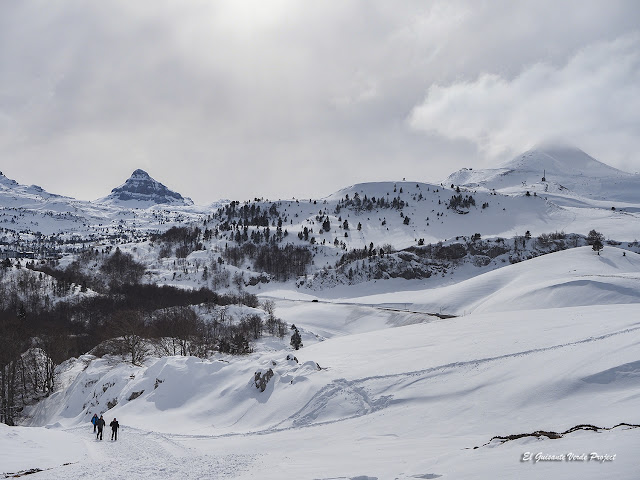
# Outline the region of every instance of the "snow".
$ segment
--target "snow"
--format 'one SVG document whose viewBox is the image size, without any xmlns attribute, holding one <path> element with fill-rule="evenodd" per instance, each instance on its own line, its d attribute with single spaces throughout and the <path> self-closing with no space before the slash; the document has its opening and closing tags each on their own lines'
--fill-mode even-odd
<svg viewBox="0 0 640 480">
<path fill-rule="evenodd" d="M 321 317 L 328 319 L 327 338 L 293 352 L 283 343 L 278 350 L 264 349 L 245 357 L 216 356 L 206 360 L 189 357 L 150 358 L 143 367 L 133 367 L 108 358 L 82 358 L 77 361 L 89 366 L 80 372 L 61 403 L 54 395 L 39 405 L 34 416 L 40 424 L 53 423 L 85 446 L 87 452 L 77 464 L 60 467 L 38 474 L 45 478 L 82 478 L 93 468 L 106 478 L 158 478 L 179 470 L 182 478 L 196 478 L 213 467 L 212 478 L 358 478 L 427 478 L 426 474 L 457 478 L 492 478 L 498 470 L 502 475 L 536 479 L 542 470 L 555 478 L 635 478 L 635 449 L 640 431 L 621 427 L 599 433 L 578 431 L 558 440 L 526 438 L 502 444 L 488 443 L 493 436 L 526 433 L 541 430 L 561 432 L 583 423 L 609 428 L 623 422 L 638 424 L 637 391 L 640 374 L 637 345 L 640 308 L 636 303 L 563 307 L 550 304 L 547 309 L 481 313 L 446 319 L 424 317 L 423 323 L 392 327 L 374 307 L 278 300 L 277 310 L 284 319 L 309 331 L 322 326 Z M 89 420 L 94 411 L 102 413 L 108 400 L 118 399 L 118 404 L 104 415 L 118 418 L 122 426 L 118 444 L 97 444 L 90 432 Z M 556 454 L 578 453 L 616 455 L 615 460 L 603 463 L 594 461 L 554 464 L 519 461 L 525 452 Z M 270 368 L 276 373 L 263 393 L 253 386 L 254 373 Z M 554 263 L 570 267 L 572 258 L 555 259 Z M 129 401 L 131 392 L 143 390 L 143 394 Z M 512 267 L 518 268 L 535 263 L 534 259 Z M 61 412 L 52 405 L 67 405 Z"/>
<path fill-rule="evenodd" d="M 560 205 L 570 204 L 575 198 L 599 200 L 637 204 L 640 176 L 621 171 L 600 162 L 577 148 L 563 145 L 548 144 L 538 146 L 516 157 L 499 168 L 474 170 L 463 169 L 450 175 L 444 183 L 497 191 L 506 194 L 521 194 L 527 191 L 545 196 Z"/>
<path fill-rule="evenodd" d="M 65 435 L 84 445 L 77 464 L 62 466 L 71 457 L 48 450 L 60 462 L 51 470 L 40 473 L 41 478 L 83 478 L 93 470 L 105 478 L 170 478 L 178 472 L 181 478 L 200 478 L 211 467 L 210 478 L 358 478 L 420 478 L 429 475 L 457 478 L 493 478 L 497 472 L 506 477 L 539 478 L 541 470 L 556 478 L 634 478 L 639 431 L 620 427 L 610 431 L 572 433 L 559 440 L 526 439 L 484 446 L 494 436 L 548 430 L 560 432 L 583 423 L 609 428 L 622 422 L 639 424 L 637 415 L 639 306 L 631 304 L 488 313 L 338 336 L 299 350 L 259 353 L 237 359 L 222 357 L 206 360 L 184 357 L 151 359 L 130 378 L 133 367 L 95 359 L 77 379 L 98 378 L 94 389 L 72 388 L 68 404 L 78 416 L 51 415 Z M 116 416 L 122 425 L 118 442 L 96 441 L 91 432 L 90 413 L 81 409 L 80 398 L 95 399 L 101 411 L 111 388 L 123 399 L 133 390 L 151 389 L 132 401 L 123 401 L 104 414 L 108 420 Z M 521 463 L 524 452 L 557 454 L 594 452 L 617 456 L 612 462 Z M 252 385 L 254 371 L 273 367 L 276 374 L 263 393 Z M 10 443 L 10 449 L 32 449 L 24 444 Z M 303 317 L 286 319 L 304 325 Z M 299 361 L 286 360 L 286 355 L 295 355 Z M 103 393 L 102 385 L 116 382 Z M 41 467 L 34 460 L 25 467 Z M 164 381 L 153 389 L 156 377 Z"/>
<path fill-rule="evenodd" d="M 275 302 L 277 316 L 299 328 L 304 346 L 295 352 L 285 339 L 267 336 L 255 342 L 253 353 L 246 356 L 148 357 L 141 366 L 132 366 L 119 357 L 84 355 L 58 366 L 57 391 L 27 411 L 24 427 L 0 426 L 0 474 L 41 468 L 35 479 L 127 478 L 400 479 L 433 478 L 637 478 L 640 430 L 616 424 L 640 424 L 638 405 L 640 382 L 640 255 L 606 244 L 599 256 L 588 246 L 552 253 L 477 275 L 476 266 L 464 265 L 458 274 L 411 281 L 396 279 L 311 291 L 294 282 L 259 285 L 252 291 Z M 292 221 L 287 227 L 293 242 L 304 225 L 314 229 L 321 243 L 316 216 L 323 210 L 332 222 L 326 245 L 317 247 L 314 272 L 334 263 L 342 248 L 332 246 L 338 236 L 349 248 L 392 243 L 396 248 L 481 232 L 483 237 L 563 230 L 584 233 L 595 228 L 618 240 L 634 240 L 640 232 L 637 177 L 605 166 L 577 149 L 543 145 L 520 156 L 501 169 L 457 172 L 451 181 L 476 198 L 478 206 L 461 215 L 443 205 L 455 192 L 446 186 L 415 182 L 383 182 L 353 185 L 315 203 L 297 200 L 276 202 Z M 153 231 L 204 220 L 216 206 L 129 208 L 74 201 L 1 179 L 0 199 L 5 220 L 34 230 L 33 221 L 43 231 L 107 236 L 122 231 Z M 224 239 L 183 259 L 184 275 L 171 277 L 173 258 L 160 258 L 149 241 L 122 246 L 152 267 L 149 280 L 189 287 L 201 286 L 197 263 L 205 264 L 216 258 Z M 357 192 L 362 197 L 398 196 L 410 204 L 402 211 L 413 220 L 407 226 L 397 210 L 334 211 L 338 201 Z M 96 413 L 120 420 L 119 440 L 96 440 L 89 420 Z M 579 430 L 557 439 L 526 437 L 502 443 L 492 437 L 546 431 L 563 432 L 583 423 L 600 427 L 599 432 Z M 264 391 L 256 389 L 256 376 L 274 372 Z M 229 317 L 256 311 L 230 305 Z M 339 227 L 339 217 L 351 223 L 348 238 Z M 561 461 L 535 461 L 536 454 L 565 458 Z M 538 179 L 540 166 L 547 170 L 548 181 Z M 246 265 L 230 268 L 234 272 L 249 272 Z M 569 454 L 586 456 L 569 462 Z"/>
<path fill-rule="evenodd" d="M 0 473 L 7 473 L 16 472 L 33 468 L 41 469 L 58 467 L 63 463 L 79 462 L 86 454 L 83 440 L 75 435 L 66 432 L 50 429 L 40 428 L 11 427 L 0 423 Z"/>
<path fill-rule="evenodd" d="M 476 312 L 510 311 L 585 305 L 640 303 L 640 255 L 613 247 L 605 247 L 598 256 L 590 247 L 580 247 L 545 255 L 527 261 L 506 266 L 452 285 L 418 291 L 397 292 L 345 299 L 347 301 L 391 307 L 399 307 L 424 312 L 460 315 Z"/>
</svg>

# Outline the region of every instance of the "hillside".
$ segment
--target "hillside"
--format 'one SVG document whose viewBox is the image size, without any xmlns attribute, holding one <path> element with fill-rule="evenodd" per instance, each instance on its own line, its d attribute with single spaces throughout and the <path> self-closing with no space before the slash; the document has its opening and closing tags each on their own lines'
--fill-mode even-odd
<svg viewBox="0 0 640 480">
<path fill-rule="evenodd" d="M 358 303 L 392 306 L 402 305 L 404 309 L 460 315 L 476 312 L 492 312 L 580 306 L 640 303 L 640 255 L 608 246 L 598 255 L 589 247 L 581 247 L 542 256 L 485 273 L 452 285 L 408 292 L 396 292 L 352 299 Z"/>
<path fill-rule="evenodd" d="M 463 169 L 450 175 L 444 183 L 511 194 L 537 193 L 561 205 L 604 206 L 596 202 L 609 201 L 619 208 L 629 205 L 637 205 L 639 201 L 640 176 L 618 170 L 595 159 L 579 149 L 571 146 L 550 144 L 538 146 L 512 159 L 499 168 L 491 169 Z"/>
<path fill-rule="evenodd" d="M 571 433 L 559 440 L 531 437 L 502 444 L 490 440 L 497 435 L 523 434 L 540 430 L 561 432 L 583 423 L 608 428 L 622 422 L 639 423 L 633 395 L 638 366 L 633 346 L 637 336 L 637 305 L 619 305 L 480 314 L 334 338 L 295 351 L 298 362 L 285 359 L 293 353 L 269 343 L 271 348 L 234 361 L 227 357 L 149 359 L 143 367 L 132 367 L 107 359 L 82 358 L 68 366 L 69 388 L 39 406 L 38 422 L 63 427 L 70 440 L 85 444 L 78 463 L 62 467 L 63 461 L 76 460 L 78 453 L 59 453 L 52 470 L 41 473 L 42 478 L 81 478 L 91 471 L 112 479 L 127 472 L 135 478 L 150 478 L 159 471 L 189 466 L 184 478 L 198 478 L 213 465 L 234 465 L 232 470 L 214 470 L 212 478 L 252 478 L 258 468 L 262 478 L 280 478 L 284 475 L 300 478 L 424 478 L 428 475 L 489 478 L 495 470 L 525 478 L 539 478 L 541 470 L 568 478 L 597 478 L 602 473 L 586 462 L 574 465 L 522 465 L 519 461 L 524 451 L 593 452 L 617 456 L 615 461 L 600 466 L 619 478 L 628 478 L 635 466 L 633 448 L 638 431 L 618 428 L 611 431 Z M 117 405 L 108 411 L 108 420 L 116 416 L 122 424 L 119 441 L 114 444 L 96 444 L 88 422 L 92 413 L 117 398 Z M 264 393 L 253 385 L 255 371 L 275 371 Z M 10 463 L 14 471 L 34 464 L 17 458 Z M 120 462 L 88 461 L 116 456 Z M 358 451 L 356 460 L 339 453 Z M 304 324 L 304 318 L 288 317 L 288 321 Z M 139 457 L 147 468 L 133 467 Z M 331 439 L 318 445 L 318 438 Z"/>
<path fill-rule="evenodd" d="M 533 236 L 554 232 L 585 234 L 592 229 L 602 232 L 606 238 L 620 242 L 633 242 L 640 237 L 640 230 L 637 176 L 614 170 L 575 148 L 546 146 L 523 154 L 497 170 L 464 170 L 451 175 L 444 184 L 417 182 L 375 182 L 352 185 L 321 199 L 223 201 L 204 206 L 191 205 L 190 200 L 164 186 L 139 169 L 109 196 L 97 202 L 86 202 L 48 194 L 37 187 L 25 187 L 5 178 L 0 204 L 0 242 L 14 250 L 37 252 L 42 256 L 72 254 L 88 245 L 130 245 L 133 249 L 154 235 L 175 227 L 197 228 L 214 232 L 209 241 L 200 242 L 208 251 L 219 251 L 229 245 L 238 246 L 248 242 L 268 244 L 266 235 L 276 236 L 278 245 L 293 244 L 309 249 L 314 257 L 313 266 L 305 273 L 314 274 L 331 267 L 347 252 L 370 247 L 400 250 L 419 245 L 450 241 L 479 234 L 484 238 L 496 237 L 511 238 L 529 233 Z M 542 183 L 539 171 L 548 171 L 546 181 Z M 149 254 L 155 256 L 154 247 L 149 244 Z M 233 265 L 247 272 L 243 265 Z"/>
</svg>

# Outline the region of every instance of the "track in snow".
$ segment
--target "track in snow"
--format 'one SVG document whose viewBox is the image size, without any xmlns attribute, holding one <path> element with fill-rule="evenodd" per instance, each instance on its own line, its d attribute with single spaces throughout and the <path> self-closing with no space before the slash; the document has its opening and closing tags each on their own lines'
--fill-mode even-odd
<svg viewBox="0 0 640 480">
<path fill-rule="evenodd" d="M 79 463 L 61 466 L 38 473 L 36 479 L 50 479 L 83 480 L 89 478 L 109 480 L 150 479 L 225 479 L 232 478 L 249 471 L 257 456 L 235 454 L 225 455 L 203 454 L 172 440 L 171 436 L 127 427 L 121 427 L 118 441 L 110 441 L 111 432 L 109 428 L 105 429 L 104 440 L 98 441 L 90 428 L 82 426 L 66 430 L 71 434 L 86 437 L 85 442 L 87 454 Z"/>
</svg>

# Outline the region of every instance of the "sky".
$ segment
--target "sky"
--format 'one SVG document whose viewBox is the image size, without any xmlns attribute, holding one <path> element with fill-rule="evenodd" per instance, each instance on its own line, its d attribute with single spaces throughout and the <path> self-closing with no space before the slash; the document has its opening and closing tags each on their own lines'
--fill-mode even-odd
<svg viewBox="0 0 640 480">
<path fill-rule="evenodd" d="M 640 170 L 640 2 L 632 1 L 413 1 L 177 0 L 87 2 L 80 0 L 0 2 L 0 171 L 21 183 L 39 185 L 49 191 L 89 201 L 106 195 L 140 167 L 163 184 L 200 204 L 226 199 L 323 197 L 349 185 L 368 181 L 401 180 L 439 182 L 461 167 L 495 167 L 539 143 L 554 139 L 577 146 L 604 163 L 632 173 Z"/>
</svg>

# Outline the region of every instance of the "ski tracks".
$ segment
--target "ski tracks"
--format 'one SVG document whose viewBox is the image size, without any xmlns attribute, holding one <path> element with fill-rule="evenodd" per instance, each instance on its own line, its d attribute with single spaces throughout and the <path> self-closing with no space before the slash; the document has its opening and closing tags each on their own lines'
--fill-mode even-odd
<svg viewBox="0 0 640 480">
<path fill-rule="evenodd" d="M 458 371 L 464 369 L 475 369 L 495 362 L 582 345 L 640 331 L 640 326 L 633 326 L 625 329 L 597 336 L 593 336 L 579 340 L 500 355 L 444 364 L 421 370 L 391 374 L 373 376 L 350 380 L 343 378 L 337 379 L 322 388 L 298 411 L 285 420 L 264 432 L 254 433 L 266 433 L 297 428 L 338 422 L 377 412 L 395 403 L 394 395 L 383 395 L 383 393 L 396 392 L 423 381 L 427 381 L 451 371 Z"/>
<path fill-rule="evenodd" d="M 592 336 L 575 341 L 493 356 L 443 364 L 421 370 L 372 376 L 354 379 L 336 378 L 316 392 L 304 406 L 284 420 L 268 428 L 249 432 L 227 433 L 219 435 L 195 435 L 175 434 L 170 436 L 177 440 L 190 439 L 205 439 L 244 436 L 264 435 L 301 428 L 319 426 L 341 422 L 377 412 L 399 402 L 394 397 L 399 392 L 409 388 L 418 383 L 432 380 L 437 377 L 451 373 L 487 367 L 492 363 L 586 344 L 640 331 L 640 326 L 631 326 L 625 329 L 597 336 Z M 470 392 L 479 387 L 464 390 Z"/>
<path fill-rule="evenodd" d="M 118 441 L 111 443 L 109 429 L 105 430 L 105 440 L 97 441 L 90 428 L 83 426 L 70 429 L 70 433 L 85 437 L 87 455 L 79 463 L 62 466 L 38 473 L 39 479 L 59 479 L 78 480 L 87 478 L 106 479 L 169 479 L 173 478 L 190 479 L 226 479 L 249 473 L 259 462 L 259 456 L 248 454 L 232 454 L 222 455 L 208 454 L 188 447 L 191 440 L 238 436 L 266 435 L 283 431 L 335 423 L 375 413 L 395 403 L 394 395 L 418 382 L 428 381 L 451 372 L 473 369 L 496 362 L 586 344 L 640 331 L 640 326 L 631 326 L 622 330 L 569 342 L 499 355 L 450 363 L 414 371 L 379 375 L 350 380 L 343 378 L 335 379 L 315 393 L 303 407 L 276 425 L 260 431 L 214 435 L 163 434 L 122 426 Z"/>
</svg>

